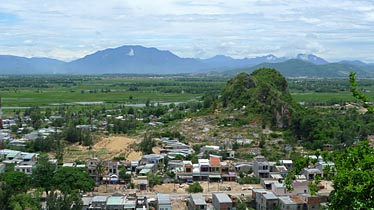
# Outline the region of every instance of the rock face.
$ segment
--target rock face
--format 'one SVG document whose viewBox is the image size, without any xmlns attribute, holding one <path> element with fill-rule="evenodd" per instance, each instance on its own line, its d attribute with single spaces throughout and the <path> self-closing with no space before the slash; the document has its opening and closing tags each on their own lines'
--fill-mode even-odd
<svg viewBox="0 0 374 210">
<path fill-rule="evenodd" d="M 291 96 L 288 91 L 288 84 L 286 80 L 279 72 L 274 69 L 262 68 L 255 71 L 251 74 L 243 73 L 238 74 L 236 77 L 228 81 L 222 93 L 222 103 L 223 107 L 234 108 L 241 108 L 245 107 L 246 110 L 253 113 L 260 114 L 265 124 L 269 124 L 274 127 L 283 128 L 288 128 L 291 122 L 291 118 L 295 105 L 292 101 Z"/>
</svg>

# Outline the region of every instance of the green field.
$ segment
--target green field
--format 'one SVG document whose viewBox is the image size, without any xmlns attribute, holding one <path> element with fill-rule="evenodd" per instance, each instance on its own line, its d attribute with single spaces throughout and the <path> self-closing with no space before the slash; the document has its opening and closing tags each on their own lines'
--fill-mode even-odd
<svg viewBox="0 0 374 210">
<path fill-rule="evenodd" d="M 106 104 L 143 104 L 147 101 L 154 103 L 183 102 L 191 100 L 195 100 L 206 94 L 219 94 L 226 83 L 227 79 L 219 78 L 201 77 L 165 76 L 136 76 L 114 75 L 92 76 L 58 76 L 51 75 L 47 76 L 6 76 L 0 77 L 0 95 L 3 100 L 3 106 L 7 108 L 18 107 L 47 106 L 74 103 L 75 102 L 103 102 Z M 289 89 L 295 101 L 300 102 L 304 102 L 309 105 L 331 105 L 336 103 L 340 103 L 356 101 L 351 95 L 349 91 L 349 84 L 347 80 L 312 80 L 289 80 Z M 363 80 L 359 82 L 369 99 L 374 101 L 374 81 L 370 80 Z"/>
</svg>

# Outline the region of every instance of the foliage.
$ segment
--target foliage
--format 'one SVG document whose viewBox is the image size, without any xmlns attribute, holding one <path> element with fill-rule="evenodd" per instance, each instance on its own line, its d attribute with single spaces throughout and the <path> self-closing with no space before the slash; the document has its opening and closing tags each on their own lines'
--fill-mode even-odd
<svg viewBox="0 0 374 210">
<path fill-rule="evenodd" d="M 337 175 L 333 177 L 334 189 L 330 195 L 330 205 L 331 209 L 371 209 L 374 205 L 374 154 L 374 148 L 369 146 L 368 141 L 363 141 L 353 147 L 348 147 L 345 151 L 338 153 L 334 163 L 337 171 Z"/>
<path fill-rule="evenodd" d="M 127 174 L 127 168 L 124 167 L 120 169 L 119 172 L 119 178 L 127 183 L 131 182 L 131 174 Z"/>
<path fill-rule="evenodd" d="M 45 191 L 48 196 L 49 191 L 53 189 L 53 181 L 52 176 L 53 178 L 56 168 L 56 166 L 52 163 L 49 160 L 47 155 L 40 155 L 38 159 L 38 162 L 34 169 L 31 177 L 33 186 L 39 188 L 39 187 L 45 190 Z"/>
<path fill-rule="evenodd" d="M 238 179 L 238 183 L 242 185 L 245 184 L 258 184 L 260 183 L 260 179 L 258 177 L 252 176 L 243 176 L 243 177 Z"/>
<path fill-rule="evenodd" d="M 46 210 L 81 210 L 82 208 L 83 203 L 78 193 L 77 192 L 73 192 L 69 194 L 59 194 L 56 192 L 47 196 L 46 206 Z"/>
<path fill-rule="evenodd" d="M 186 188 L 186 191 L 189 193 L 196 193 L 203 192 L 203 189 L 199 182 L 195 182 L 192 184 L 188 186 L 190 187 Z"/>
<path fill-rule="evenodd" d="M 24 193 L 16 194 L 11 197 L 9 201 L 9 204 L 10 208 L 15 210 L 18 209 L 22 210 L 24 209 L 33 210 L 37 210 L 41 209 L 40 196 L 41 195 L 37 192 L 33 193 Z"/>
<path fill-rule="evenodd" d="M 2 174 L 2 182 L 3 180 L 6 184 L 6 185 L 11 191 L 12 192 L 16 193 L 25 192 L 31 188 L 31 180 L 29 176 L 28 176 L 24 173 L 16 171 L 10 171 Z"/>
<path fill-rule="evenodd" d="M 162 177 L 158 175 L 153 173 L 149 173 L 147 176 L 149 187 L 152 189 L 155 185 L 159 185 L 162 184 Z"/>
<path fill-rule="evenodd" d="M 255 113 L 261 113 L 263 123 L 274 127 L 285 128 L 289 127 L 291 123 L 291 116 L 297 106 L 292 100 L 291 96 L 288 91 L 288 85 L 286 80 L 277 70 L 265 68 L 259 68 L 250 75 L 246 73 L 240 73 L 234 78 L 228 81 L 222 92 L 222 103 L 223 107 L 230 107 L 238 109 L 245 108 L 248 112 Z"/>
<path fill-rule="evenodd" d="M 369 101 L 367 97 L 367 96 L 357 89 L 356 74 L 355 72 L 350 72 L 350 73 L 349 77 L 351 86 L 350 91 L 351 91 L 353 96 L 363 103 L 363 106 L 368 109 L 368 113 L 374 113 L 374 107 L 370 106 L 369 105 L 368 103 Z"/>
<path fill-rule="evenodd" d="M 138 146 L 139 150 L 144 154 L 149 154 L 153 153 L 152 148 L 156 145 L 153 139 L 152 139 L 151 135 L 145 134 L 144 138 L 143 139 L 139 145 Z"/>
<path fill-rule="evenodd" d="M 56 173 L 53 178 L 54 186 L 55 188 L 59 190 L 65 194 L 68 194 L 74 191 L 85 192 L 92 191 L 92 190 L 95 185 L 95 181 L 91 178 L 90 177 L 88 173 L 79 168 L 71 167 L 62 167 L 57 170 Z"/>
</svg>

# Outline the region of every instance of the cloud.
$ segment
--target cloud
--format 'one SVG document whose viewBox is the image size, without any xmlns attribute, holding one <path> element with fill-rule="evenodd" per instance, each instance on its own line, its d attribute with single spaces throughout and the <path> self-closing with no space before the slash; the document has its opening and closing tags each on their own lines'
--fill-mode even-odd
<svg viewBox="0 0 374 210">
<path fill-rule="evenodd" d="M 142 0 L 133 1 L 111 0 L 102 1 L 96 0 L 68 1 L 59 1 L 21 0 L 19 1 L 5 1 L 0 4 L 0 54 L 15 54 L 29 57 L 35 55 L 69 60 L 109 47 L 115 47 L 127 44 L 136 44 L 168 50 L 184 57 L 209 57 L 218 54 L 224 54 L 236 57 L 260 56 L 264 54 L 290 55 L 294 53 L 305 52 L 316 53 L 334 59 L 345 58 L 348 51 L 352 59 L 365 59 L 369 61 L 374 61 L 369 52 L 374 42 L 374 6 L 372 1 L 338 0 L 323 0 L 319 1 L 309 0 L 298 1 L 288 0 L 234 0 L 230 1 L 220 0 L 205 1 L 191 0 L 160 0 L 156 1 Z M 360 42 L 370 43 L 364 46 Z"/>
</svg>

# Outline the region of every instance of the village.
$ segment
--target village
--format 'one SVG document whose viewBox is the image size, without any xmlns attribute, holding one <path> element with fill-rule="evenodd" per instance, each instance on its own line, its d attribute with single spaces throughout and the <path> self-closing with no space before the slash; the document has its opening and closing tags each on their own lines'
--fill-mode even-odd
<svg viewBox="0 0 374 210">
<path fill-rule="evenodd" d="M 224 148 L 214 145 L 207 145 L 200 147 L 198 153 L 189 145 L 180 141 L 176 138 L 162 137 L 152 139 L 157 146 L 153 154 L 140 155 L 119 159 L 100 159 L 94 156 L 78 162 L 65 162 L 59 166 L 57 159 L 49 159 L 57 167 L 74 167 L 87 171 L 92 179 L 96 181 L 96 187 L 92 192 L 82 195 L 83 209 L 148 209 L 153 208 L 159 210 L 184 209 L 230 209 L 235 210 L 241 202 L 254 209 L 317 209 L 326 204 L 329 194 L 333 189 L 330 179 L 334 174 L 334 163 L 323 159 L 322 155 L 309 154 L 304 156 L 308 161 L 291 182 L 291 191 L 287 183 L 287 174 L 295 169 L 295 164 L 292 160 L 282 159 L 275 161 L 268 161 L 265 156 L 257 155 L 250 161 L 237 160 L 235 151 L 231 148 Z M 13 164 L 16 171 L 31 175 L 34 167 L 38 164 L 38 153 L 31 153 L 8 149 L 1 149 L 0 154 L 0 172 L 4 172 L 6 165 Z M 22 135 L 21 139 L 12 139 L 10 128 L 16 123 L 14 119 L 3 119 L 0 140 L 9 141 L 12 146 L 20 146 L 34 136 L 48 136 L 61 131 L 57 128 L 44 128 L 29 134 Z M 204 189 L 198 193 L 189 193 L 186 189 L 194 183 L 198 183 Z M 124 148 L 117 148 L 119 152 L 131 150 L 130 143 Z M 149 179 L 153 176 L 161 177 L 159 182 Z M 246 144 L 242 139 L 236 139 L 240 145 Z M 311 189 L 311 183 L 316 185 L 317 189 Z M 196 154 L 196 158 L 191 159 L 192 154 Z M 52 121 L 59 117 L 52 116 Z M 120 142 L 122 137 L 115 137 Z M 135 139 L 133 143 L 140 142 Z"/>
</svg>

